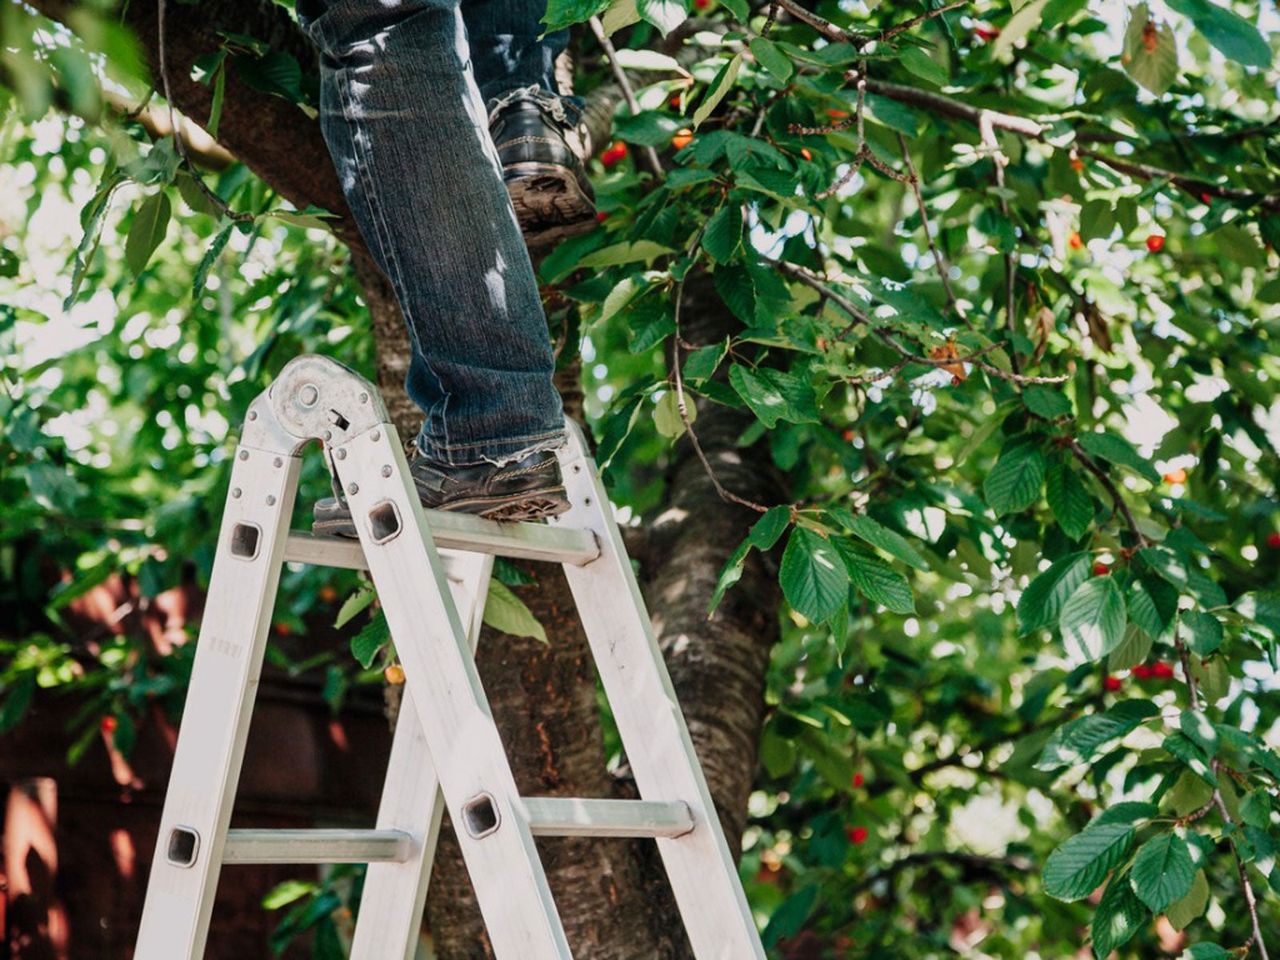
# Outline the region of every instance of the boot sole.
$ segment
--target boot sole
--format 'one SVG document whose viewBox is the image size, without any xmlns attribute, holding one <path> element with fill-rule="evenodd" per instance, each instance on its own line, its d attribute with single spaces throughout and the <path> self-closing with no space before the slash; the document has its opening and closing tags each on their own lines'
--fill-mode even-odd
<svg viewBox="0 0 1280 960">
<path fill-rule="evenodd" d="M 571 508 L 563 486 L 516 498 L 507 497 L 479 498 L 453 501 L 436 508 L 444 511 L 466 513 L 501 522 L 530 522 L 546 519 L 563 514 Z M 313 522 L 312 532 L 317 535 L 342 537 L 348 539 L 359 539 L 353 520 L 347 517 Z"/>
<path fill-rule="evenodd" d="M 503 167 L 504 178 L 522 231 L 530 248 L 539 249 L 556 244 L 563 240 L 589 231 L 595 224 L 595 203 L 581 187 L 571 171 L 559 165 L 523 161 Z"/>
</svg>

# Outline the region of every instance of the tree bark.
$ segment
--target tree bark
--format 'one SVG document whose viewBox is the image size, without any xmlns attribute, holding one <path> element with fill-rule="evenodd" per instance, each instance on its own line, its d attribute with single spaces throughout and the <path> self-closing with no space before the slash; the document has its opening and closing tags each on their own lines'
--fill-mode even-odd
<svg viewBox="0 0 1280 960">
<path fill-rule="evenodd" d="M 732 848 L 738 849 L 754 770 L 768 651 L 776 635 L 778 592 L 768 558 L 752 557 L 741 582 L 710 621 L 705 613 L 723 561 L 745 535 L 756 515 L 720 500 L 686 441 L 673 452 L 668 500 L 649 532 L 664 562 L 642 571 L 654 623 Z M 485 631 L 477 659 L 520 789 L 533 795 L 627 796 L 631 787 L 608 774 L 591 658 L 561 571 L 531 564 L 539 584 L 519 591 L 551 638 L 547 645 Z M 377 346 L 378 384 L 402 438 L 414 437 L 421 417 L 403 389 L 409 354 L 408 337 L 393 293 L 351 223 L 317 123 L 293 105 L 245 87 L 230 73 L 218 140 L 299 209 L 312 203 L 342 215 L 334 230 L 351 248 L 354 272 L 365 297 Z M 684 957 L 688 949 L 652 843 L 561 839 L 538 842 L 575 954 L 595 960 Z M 307 38 L 281 9 L 263 0 L 205 0 L 194 6 L 170 1 L 166 8 L 166 55 L 175 107 L 190 117 L 207 117 L 211 90 L 188 79 L 192 60 L 219 47 L 219 29 L 250 34 L 294 55 L 307 71 L 316 60 Z M 428 913 L 440 960 L 468 960 L 490 956 L 464 866 L 449 829 L 440 844 Z M 763 451 L 741 452 L 735 442 L 748 420 L 737 411 L 709 406 L 698 420 L 698 434 L 722 481 L 741 494 L 771 503 L 779 498 L 776 481 L 748 464 L 768 461 Z M 707 284 L 690 283 L 686 337 L 703 343 L 719 337 L 734 324 Z M 158 45 L 155 0 L 133 0 L 125 14 L 156 69 Z M 571 364 L 559 382 L 570 414 L 581 412 L 576 364 Z M 71 8 L 65 0 L 33 0 L 43 12 L 62 20 Z"/>
</svg>

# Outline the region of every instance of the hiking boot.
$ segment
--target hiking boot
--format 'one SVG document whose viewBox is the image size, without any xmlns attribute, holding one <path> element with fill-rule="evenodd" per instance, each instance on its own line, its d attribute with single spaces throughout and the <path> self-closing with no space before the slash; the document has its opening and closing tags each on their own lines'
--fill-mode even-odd
<svg viewBox="0 0 1280 960">
<path fill-rule="evenodd" d="M 595 224 L 594 195 L 578 149 L 573 146 L 579 136 L 562 99 L 533 86 L 514 90 L 490 102 L 489 128 L 502 167 L 503 177 L 528 247 L 532 250 L 544 250 L 567 238 L 590 230 Z"/>
<path fill-rule="evenodd" d="M 410 463 L 410 470 L 420 501 L 425 508 L 470 513 L 490 519 L 506 521 L 532 521 L 559 515 L 571 507 L 562 480 L 557 456 L 553 451 L 541 450 L 501 466 L 485 463 L 459 467 L 443 465 L 418 455 Z M 321 498 L 313 508 L 313 533 L 353 538 L 358 537 L 348 504 L 341 497 Z"/>
</svg>

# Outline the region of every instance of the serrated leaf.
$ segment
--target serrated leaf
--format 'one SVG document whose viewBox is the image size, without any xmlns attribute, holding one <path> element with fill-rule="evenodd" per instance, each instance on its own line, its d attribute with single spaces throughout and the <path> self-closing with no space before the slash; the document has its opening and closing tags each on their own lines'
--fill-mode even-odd
<svg viewBox="0 0 1280 960">
<path fill-rule="evenodd" d="M 1226 57 L 1244 65 L 1265 68 L 1273 66 L 1273 56 L 1268 42 L 1255 25 L 1226 7 L 1211 0 L 1165 0 L 1169 8 L 1190 18 L 1206 39 Z"/>
<path fill-rule="evenodd" d="M 1078 540 L 1089 530 L 1094 518 L 1094 502 L 1083 482 L 1072 467 L 1061 458 L 1054 458 L 1048 465 L 1045 481 L 1046 499 L 1059 526 L 1070 540 Z"/>
<path fill-rule="evenodd" d="M 744 569 L 745 559 L 752 545 L 749 540 L 743 540 L 726 562 L 722 568 L 708 606 L 708 617 L 712 616 L 728 590 L 740 580 Z"/>
<path fill-rule="evenodd" d="M 1104 712 L 1095 713 L 1069 722 L 1055 732 L 1045 747 L 1035 769 L 1053 771 L 1068 766 L 1091 761 L 1102 746 L 1125 736 L 1159 711 L 1155 704 L 1147 700 L 1128 700 L 1116 704 Z"/>
<path fill-rule="evenodd" d="M 513 636 L 528 637 L 547 643 L 548 639 L 544 628 L 522 600 L 508 587 L 495 579 L 490 578 L 483 618 L 483 623 L 502 632 Z"/>
<path fill-rule="evenodd" d="M 1100 900 L 1091 924 L 1092 946 L 1097 960 L 1102 960 L 1129 941 L 1148 920 L 1149 912 L 1133 892 L 1126 875 L 1112 877 Z"/>
<path fill-rule="evenodd" d="M 1022 443 L 1005 450 L 984 481 L 983 490 L 986 501 L 996 515 L 1000 516 L 1025 509 L 1035 503 L 1039 498 L 1045 475 L 1045 462 L 1043 454 L 1033 443 Z"/>
<path fill-rule="evenodd" d="M 680 437 L 687 429 L 679 408 L 679 396 L 676 390 L 670 388 L 655 406 L 653 415 L 656 429 L 660 435 L 673 439 Z M 684 391 L 685 409 L 690 425 L 697 419 L 697 408 L 691 395 Z"/>
<path fill-rule="evenodd" d="M 1191 946 L 1182 956 L 1188 960 L 1234 960 L 1239 955 L 1214 944 L 1203 943 Z"/>
<path fill-rule="evenodd" d="M 1214 581 L 1190 559 L 1165 547 L 1149 547 L 1139 551 L 1139 557 L 1153 570 L 1170 584 L 1179 590 L 1190 594 L 1200 601 L 1203 606 L 1211 608 L 1226 605 L 1226 597 L 1221 587 Z"/>
<path fill-rule="evenodd" d="M 1165 914 L 1175 930 L 1183 930 L 1204 913 L 1208 905 L 1210 890 L 1206 875 L 1203 870 L 1198 870 L 1195 875 L 1190 891 L 1183 898 L 1169 906 Z"/>
<path fill-rule="evenodd" d="M 193 275 L 192 290 L 192 299 L 198 299 L 204 292 L 209 274 L 221 253 L 228 243 L 234 224 L 232 220 L 226 220 L 221 226 L 204 253 Z"/>
<path fill-rule="evenodd" d="M 1031 385 L 1026 388 L 1022 395 L 1023 402 L 1031 412 L 1047 420 L 1055 420 L 1060 417 L 1072 415 L 1072 404 L 1062 389 L 1049 387 L 1041 385 Z"/>
<path fill-rule="evenodd" d="M 1107 670 L 1113 672 L 1130 669 L 1146 662 L 1154 644 L 1152 637 L 1130 621 L 1126 628 L 1124 641 L 1108 656 Z"/>
<path fill-rule="evenodd" d="M 641 18 L 657 27 L 660 33 L 665 36 L 686 20 L 688 15 L 686 3 L 682 0 L 636 0 L 636 8 Z"/>
<path fill-rule="evenodd" d="M 1059 626 L 1067 654 L 1075 662 L 1080 663 L 1097 661 L 1120 645 L 1123 640 L 1127 620 L 1124 599 L 1113 577 L 1104 576 L 1093 578 L 1081 585 L 1064 604 L 1059 619 Z"/>
<path fill-rule="evenodd" d="M 1132 845 L 1135 831 L 1131 825 L 1114 823 L 1092 824 L 1057 847 L 1046 861 L 1043 871 L 1044 891 L 1059 900 L 1073 901 L 1085 898 L 1098 888 L 1111 870 L 1123 861 Z"/>
<path fill-rule="evenodd" d="M 1133 80 L 1156 96 L 1163 95 L 1177 78 L 1178 72 L 1176 40 L 1171 26 L 1154 21 L 1147 3 L 1141 3 L 1132 8 L 1125 35 L 1121 59 L 1125 69 Z"/>
<path fill-rule="evenodd" d="M 868 515 L 860 514 L 851 517 L 847 522 L 848 529 L 863 541 L 918 570 L 926 571 L 930 569 L 927 560 L 916 548 L 899 533 L 884 526 Z"/>
<path fill-rule="evenodd" d="M 735 363 L 729 370 L 730 384 L 766 427 L 772 429 L 780 419 L 797 423 L 818 422 L 816 398 L 808 379 L 795 374 L 764 367 L 754 369 Z"/>
<path fill-rule="evenodd" d="M 125 252 L 126 263 L 135 277 L 142 273 L 155 250 L 164 238 L 170 220 L 171 204 L 165 191 L 161 190 L 146 198 L 135 213 L 126 239 Z"/>
<path fill-rule="evenodd" d="M 1077 552 L 1058 559 L 1051 566 L 1030 582 L 1020 597 L 1017 606 L 1017 615 L 1019 635 L 1057 623 L 1063 606 L 1076 589 L 1089 578 L 1092 564 L 1090 555 L 1086 552 Z"/>
<path fill-rule="evenodd" d="M 358 614 L 369 607 L 376 597 L 376 591 L 370 586 L 365 586 L 357 590 L 346 598 L 340 608 L 334 623 L 334 629 L 340 629 L 348 623 Z"/>
<path fill-rule="evenodd" d="M 1130 884 L 1138 898 L 1154 913 L 1162 913 L 1172 904 L 1186 896 L 1194 883 L 1195 871 L 1187 841 L 1176 833 L 1171 832 L 1151 839 L 1142 845 L 1134 859 L 1130 874 Z"/>
<path fill-rule="evenodd" d="M 1116 465 L 1130 469 L 1154 484 L 1160 482 L 1160 474 L 1148 460 L 1142 456 L 1127 440 L 1110 433 L 1091 432 L 1079 434 L 1078 443 L 1092 456 Z"/>
<path fill-rule="evenodd" d="M 900 52 L 898 58 L 900 63 L 910 72 L 921 79 L 938 86 L 944 86 L 949 79 L 946 69 L 920 48 L 912 46 L 907 46 Z"/>
<path fill-rule="evenodd" d="M 792 531 L 783 555 L 779 576 L 784 595 L 791 607 L 815 624 L 828 620 L 847 600 L 850 578 L 847 567 L 831 541 L 804 527 L 797 527 Z"/>
<path fill-rule="evenodd" d="M 699 348 L 690 352 L 685 360 L 683 375 L 685 379 L 695 381 L 709 379 L 713 374 L 727 353 L 729 346 L 728 337 L 722 342 Z"/>
<path fill-rule="evenodd" d="M 1127 587 L 1126 604 L 1130 621 L 1140 628 L 1152 641 L 1162 636 L 1172 621 L 1177 609 L 1177 593 L 1164 581 L 1144 577 L 1135 580 Z"/>
<path fill-rule="evenodd" d="M 791 60 L 776 44 L 764 37 L 756 37 L 750 41 L 749 48 L 752 54 L 760 65 L 781 82 L 789 80 L 794 70 L 794 65 Z"/>
<path fill-rule="evenodd" d="M 877 558 L 867 555 L 846 542 L 838 541 L 840 552 L 847 566 L 850 580 L 855 588 L 869 600 L 899 614 L 912 614 L 916 612 L 912 591 L 905 577 Z"/>
<path fill-rule="evenodd" d="M 779 505 L 769 509 L 753 525 L 748 534 L 748 542 L 757 549 L 764 550 L 772 549 L 788 526 L 791 516 L 790 506 L 784 505 Z"/>
<path fill-rule="evenodd" d="M 1201 611 L 1183 611 L 1180 618 L 1188 633 L 1188 644 L 1195 653 L 1202 657 L 1208 657 L 1221 647 L 1224 635 L 1221 621 L 1213 614 Z"/>
<path fill-rule="evenodd" d="M 368 669 L 380 651 L 391 639 L 389 627 L 383 612 L 379 610 L 367 625 L 350 640 L 351 653 L 364 669 Z"/>
<path fill-rule="evenodd" d="M 610 5 L 610 0 L 548 0 L 546 11 L 542 20 L 548 32 L 559 30 L 588 20 L 593 16 L 601 12 Z"/>
<path fill-rule="evenodd" d="M 742 248 L 743 222 L 741 205 L 731 200 L 710 217 L 706 224 L 702 239 L 702 246 L 717 263 L 725 263 L 734 257 Z"/>
<path fill-rule="evenodd" d="M 1159 809 L 1156 804 L 1138 801 L 1122 801 L 1108 807 L 1091 822 L 1098 824 L 1105 823 L 1122 823 L 1135 824 L 1141 821 L 1152 819 L 1158 814 Z"/>
<path fill-rule="evenodd" d="M 733 86 L 743 63 L 743 54 L 738 53 L 721 69 L 714 80 L 710 90 L 694 113 L 691 122 L 695 129 L 703 123 Z"/>
</svg>

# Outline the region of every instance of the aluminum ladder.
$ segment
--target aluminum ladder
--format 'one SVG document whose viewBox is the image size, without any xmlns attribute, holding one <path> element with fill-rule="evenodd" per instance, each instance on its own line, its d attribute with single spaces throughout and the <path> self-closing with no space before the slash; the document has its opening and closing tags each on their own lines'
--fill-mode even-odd
<svg viewBox="0 0 1280 960">
<path fill-rule="evenodd" d="M 506 523 L 421 508 L 401 443 L 374 386 L 331 358 L 296 357 L 250 406 L 235 457 L 208 595 L 143 911 L 134 960 L 196 960 L 204 952 L 218 878 L 223 864 L 367 862 L 369 866 L 351 953 L 352 960 L 413 960 L 443 809 L 450 814 L 495 954 L 501 960 L 567 960 L 572 956 L 535 844 L 536 836 L 654 837 L 698 960 L 764 960 L 759 937 L 595 464 L 575 427 L 560 457 L 572 509 L 550 524 Z M 288 561 L 367 570 L 375 586 L 405 671 L 406 685 L 376 825 L 372 829 L 228 830 L 281 569 Z M 519 796 L 473 657 L 494 555 L 562 563 L 642 800 Z M 303 446 L 321 440 L 357 522 L 358 542 L 289 531 Z"/>
</svg>

